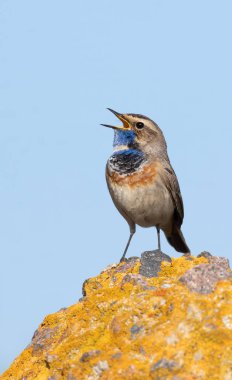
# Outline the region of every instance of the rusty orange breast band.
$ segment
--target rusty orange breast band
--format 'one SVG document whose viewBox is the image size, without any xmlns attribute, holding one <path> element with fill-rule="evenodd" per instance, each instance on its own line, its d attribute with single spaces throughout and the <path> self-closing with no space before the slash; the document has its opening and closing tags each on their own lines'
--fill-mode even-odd
<svg viewBox="0 0 232 380">
<path fill-rule="evenodd" d="M 110 172 L 107 168 L 107 174 L 109 181 L 120 186 L 122 186 L 127 185 L 132 187 L 137 186 L 144 186 L 153 183 L 156 176 L 157 177 L 159 164 L 157 163 L 149 163 L 145 165 L 141 168 L 142 169 L 130 174 L 121 174 L 114 172 Z"/>
</svg>

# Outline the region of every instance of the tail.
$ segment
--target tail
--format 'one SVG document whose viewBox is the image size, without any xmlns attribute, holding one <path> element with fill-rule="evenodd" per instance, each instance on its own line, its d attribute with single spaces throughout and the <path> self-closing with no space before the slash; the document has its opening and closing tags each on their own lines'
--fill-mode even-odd
<svg viewBox="0 0 232 380">
<path fill-rule="evenodd" d="M 186 242 L 181 230 L 176 226 L 174 224 L 172 234 L 169 236 L 166 235 L 166 237 L 171 246 L 175 248 L 176 251 L 181 252 L 185 254 L 190 252 L 190 250 L 186 243 Z"/>
</svg>

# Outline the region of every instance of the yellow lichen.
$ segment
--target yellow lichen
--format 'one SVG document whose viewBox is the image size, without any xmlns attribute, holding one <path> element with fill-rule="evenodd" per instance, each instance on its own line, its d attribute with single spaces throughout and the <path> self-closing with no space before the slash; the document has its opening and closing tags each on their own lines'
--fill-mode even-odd
<svg viewBox="0 0 232 380">
<path fill-rule="evenodd" d="M 171 263 L 163 261 L 158 277 L 148 278 L 139 275 L 140 261 L 138 260 L 128 267 L 123 263 L 109 267 L 98 276 L 90 279 L 85 284 L 85 296 L 79 303 L 57 313 L 47 316 L 37 331 L 31 345 L 15 360 L 11 366 L 0 378 L 2 380 L 46 380 L 50 378 L 55 380 L 66 379 L 101 380 L 116 379 L 138 380 L 149 379 L 186 380 L 215 379 L 232 380 L 232 296 L 232 285 L 230 279 L 218 282 L 215 291 L 206 295 L 191 292 L 179 279 L 186 271 L 196 265 L 208 263 L 207 258 L 174 258 Z"/>
</svg>

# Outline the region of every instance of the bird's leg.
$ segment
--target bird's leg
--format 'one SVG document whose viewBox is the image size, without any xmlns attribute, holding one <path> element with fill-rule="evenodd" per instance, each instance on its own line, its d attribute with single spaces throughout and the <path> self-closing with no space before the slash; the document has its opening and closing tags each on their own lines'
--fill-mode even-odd
<svg viewBox="0 0 232 380">
<path fill-rule="evenodd" d="M 135 232 L 136 231 L 132 230 L 130 231 L 130 235 L 127 243 L 123 254 L 120 260 L 120 262 L 126 261 L 125 260 L 125 256 L 129 247 L 131 240 Z"/>
<path fill-rule="evenodd" d="M 161 247 L 160 236 L 160 228 L 158 227 L 156 227 L 157 231 L 158 243 L 158 250 L 161 251 Z"/>
</svg>

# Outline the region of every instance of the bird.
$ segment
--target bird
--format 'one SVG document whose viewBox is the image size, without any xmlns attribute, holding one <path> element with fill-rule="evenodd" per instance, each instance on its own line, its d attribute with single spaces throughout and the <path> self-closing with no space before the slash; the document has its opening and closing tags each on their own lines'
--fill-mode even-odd
<svg viewBox="0 0 232 380">
<path fill-rule="evenodd" d="M 115 126 L 107 124 L 100 124 L 106 127 L 114 129 L 113 152 L 106 163 L 106 180 L 111 197 L 114 204 L 117 209 L 127 222 L 129 226 L 130 232 L 129 238 L 120 261 L 126 261 L 125 257 L 133 236 L 136 231 L 136 225 L 146 228 L 151 227 L 155 227 L 157 231 L 158 249 L 161 252 L 160 229 L 164 234 L 168 242 L 177 251 L 186 255 L 190 255 L 190 250 L 186 242 L 183 234 L 181 228 L 184 216 L 184 209 L 183 202 L 177 177 L 171 165 L 167 151 L 167 144 L 162 131 L 158 125 L 152 120 L 144 115 L 131 113 L 125 114 L 117 112 L 110 108 L 106 108 L 111 112 L 122 122 L 122 126 Z"/>
</svg>

